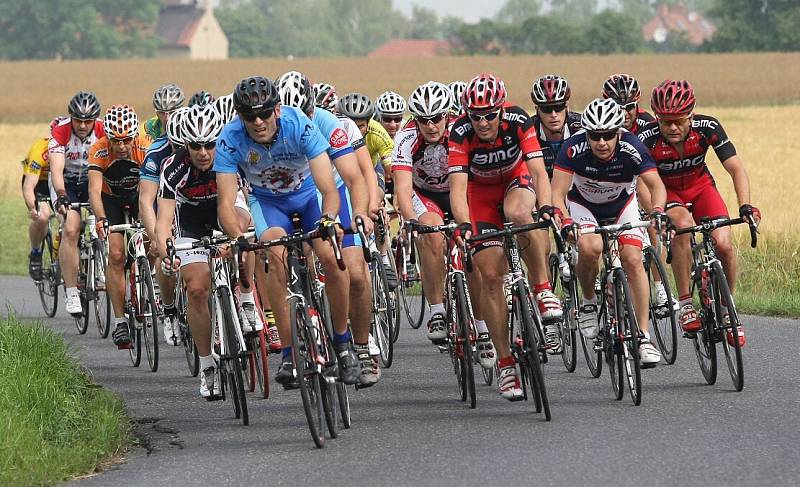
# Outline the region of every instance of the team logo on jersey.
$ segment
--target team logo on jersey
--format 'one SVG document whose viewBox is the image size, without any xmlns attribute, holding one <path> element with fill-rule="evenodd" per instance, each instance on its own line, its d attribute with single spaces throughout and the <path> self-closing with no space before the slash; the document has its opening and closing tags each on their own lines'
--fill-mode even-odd
<svg viewBox="0 0 800 487">
<path fill-rule="evenodd" d="M 341 149 L 347 146 L 349 142 L 346 132 L 341 128 L 336 128 L 330 135 L 329 143 L 333 149 Z"/>
<path fill-rule="evenodd" d="M 98 158 L 104 158 L 108 157 L 109 152 L 108 149 L 100 149 L 95 153 L 95 157 Z"/>
<path fill-rule="evenodd" d="M 292 176 L 294 172 L 290 169 L 285 167 L 271 167 L 261 172 L 261 177 L 274 189 L 278 191 L 286 190 L 290 189 L 293 190 L 299 187 L 294 180 Z"/>
<path fill-rule="evenodd" d="M 246 160 L 249 165 L 255 165 L 259 163 L 261 159 L 261 156 L 259 152 L 254 149 L 250 149 L 247 154 L 246 156 Z"/>
</svg>

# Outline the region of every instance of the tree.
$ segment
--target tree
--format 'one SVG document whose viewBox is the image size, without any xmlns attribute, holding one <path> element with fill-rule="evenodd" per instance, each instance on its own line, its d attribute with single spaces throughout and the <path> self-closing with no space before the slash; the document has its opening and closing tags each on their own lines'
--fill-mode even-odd
<svg viewBox="0 0 800 487">
<path fill-rule="evenodd" d="M 410 22 L 408 24 L 408 30 L 406 37 L 413 39 L 441 39 L 445 36 L 436 12 L 431 9 L 414 5 L 412 11 Z"/>
<path fill-rule="evenodd" d="M 513 54 L 527 53 L 542 54 L 568 54 L 581 52 L 584 48 L 583 29 L 577 29 L 561 16 L 547 15 L 549 16 L 533 16 L 526 19 L 518 29 L 513 44 Z"/>
<path fill-rule="evenodd" d="M 704 48 L 711 51 L 800 51 L 800 4 L 795 0 L 716 0 L 709 14 L 717 19 L 715 34 L 711 40 L 704 44 Z"/>
<path fill-rule="evenodd" d="M 540 0 L 507 0 L 495 16 L 495 20 L 499 22 L 518 25 L 523 23 L 527 18 L 538 15 L 542 6 Z"/>
<path fill-rule="evenodd" d="M 552 1 L 548 2 L 548 9 L 551 16 L 561 17 L 566 20 L 570 21 L 574 25 L 577 23 L 581 23 L 597 13 L 597 0 L 566 0 Z"/>
<path fill-rule="evenodd" d="M 631 53 L 641 50 L 643 42 L 641 31 L 641 25 L 636 17 L 624 13 L 611 10 L 605 10 L 589 19 L 585 33 L 586 45 L 586 51 L 600 54 L 621 53 Z"/>
</svg>

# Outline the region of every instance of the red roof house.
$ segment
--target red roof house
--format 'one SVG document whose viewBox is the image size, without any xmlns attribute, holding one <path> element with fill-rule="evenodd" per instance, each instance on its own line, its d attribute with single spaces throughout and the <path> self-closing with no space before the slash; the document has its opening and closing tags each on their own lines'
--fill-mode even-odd
<svg viewBox="0 0 800 487">
<path fill-rule="evenodd" d="M 393 39 L 367 54 L 368 57 L 428 57 L 445 56 L 449 54 L 451 50 L 450 42 L 443 40 Z"/>
<path fill-rule="evenodd" d="M 691 44 L 698 45 L 711 38 L 716 30 L 714 26 L 698 13 L 687 10 L 683 5 L 660 5 L 657 15 L 642 27 L 643 35 L 646 40 L 660 43 L 666 41 L 671 33 L 684 33 Z"/>
</svg>

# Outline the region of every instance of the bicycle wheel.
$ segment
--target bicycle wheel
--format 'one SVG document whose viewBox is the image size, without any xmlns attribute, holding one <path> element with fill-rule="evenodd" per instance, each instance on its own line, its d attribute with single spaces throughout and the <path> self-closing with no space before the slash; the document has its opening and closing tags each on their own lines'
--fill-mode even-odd
<svg viewBox="0 0 800 487">
<path fill-rule="evenodd" d="M 515 288 L 515 306 L 521 330 L 523 342 L 522 361 L 521 366 L 524 370 L 523 377 L 529 382 L 537 413 L 544 411 L 546 421 L 551 421 L 551 414 L 540 356 L 540 344 L 538 332 L 535 328 L 537 325 L 533 318 L 534 309 L 529 294 L 522 283 L 516 283 Z"/>
<path fill-rule="evenodd" d="M 57 260 L 52 245 L 52 234 L 49 230 L 40 246 L 40 250 L 42 257 L 42 277 L 40 281 L 36 282 L 44 312 L 49 317 L 53 317 L 57 311 L 58 288 L 59 283 L 58 278 Z"/>
<path fill-rule="evenodd" d="M 648 278 L 650 295 L 649 302 L 649 319 L 664 360 L 666 364 L 673 364 L 677 356 L 677 325 L 675 305 L 675 299 L 671 291 L 672 288 L 667 273 L 652 247 L 647 247 L 644 251 L 644 264 Z M 658 282 L 662 285 L 667 298 L 667 302 L 659 307 L 658 300 Z"/>
<path fill-rule="evenodd" d="M 195 378 L 199 373 L 199 356 L 188 324 L 187 313 L 187 304 L 184 286 L 178 275 L 175 297 L 176 308 L 181 340 L 190 375 Z"/>
<path fill-rule="evenodd" d="M 455 296 L 454 294 L 456 315 L 455 318 L 456 328 L 458 332 L 456 346 L 456 351 L 457 357 L 460 363 L 462 383 L 462 396 L 463 400 L 468 399 L 470 408 L 476 409 L 476 393 L 473 364 L 473 350 L 472 343 L 476 338 L 471 332 L 474 328 L 473 318 L 467 303 L 466 287 L 463 274 L 454 274 Z"/>
<path fill-rule="evenodd" d="M 705 306 L 699 310 L 699 317 L 702 322 L 702 328 L 691 337 L 694 350 L 703 376 L 707 384 L 712 385 L 716 382 L 717 374 L 716 339 L 716 333 L 714 330 L 714 319 L 709 314 L 714 312 Z M 716 292 L 713 288 L 713 283 L 708 284 L 709 288 L 704 291 L 701 289 L 702 281 L 698 275 L 698 279 L 692 286 L 697 299 L 694 302 L 704 303 L 703 294 L 707 292 L 711 300 Z M 702 269 L 701 273 L 706 271 Z"/>
<path fill-rule="evenodd" d="M 78 288 L 82 311 L 82 313 L 72 315 L 74 319 L 79 334 L 85 334 L 88 328 L 89 314 L 87 292 L 88 272 L 88 259 L 82 255 L 79 261 Z"/>
<path fill-rule="evenodd" d="M 711 267 L 715 284 L 715 317 L 719 334 L 718 338 L 722 345 L 731 378 L 736 391 L 742 391 L 744 384 L 744 376 L 742 350 L 739 344 L 739 337 L 738 328 L 741 324 L 739 320 L 735 305 L 724 271 L 718 262 L 714 262 Z M 729 330 L 733 335 L 733 346 L 728 341 L 727 336 Z M 727 310 L 728 320 L 725 320 L 725 310 Z"/>
<path fill-rule="evenodd" d="M 574 281 L 575 277 L 573 265 L 569 264 L 569 276 L 562 275 L 559 255 L 551 254 L 549 260 L 552 291 L 561 299 L 563 310 L 563 317 L 559 324 L 562 343 L 562 358 L 566 370 L 571 373 L 575 371 L 577 360 L 577 339 L 576 335 L 577 325 L 577 286 Z"/>
<path fill-rule="evenodd" d="M 135 314 L 136 313 L 130 312 L 128 316 L 128 324 L 131 341 L 131 348 L 129 348 L 129 354 L 133 367 L 139 367 L 141 360 L 141 329 L 137 326 Z"/>
<path fill-rule="evenodd" d="M 249 425 L 249 416 L 241 364 L 240 343 L 237 336 L 237 323 L 234 318 L 233 303 L 230 289 L 226 287 L 219 287 L 216 296 L 221 313 L 223 338 L 227 352 L 221 358 L 224 364 L 229 386 L 233 397 L 235 417 L 241 420 L 243 425 Z"/>
<path fill-rule="evenodd" d="M 628 384 L 628 391 L 635 406 L 641 405 L 642 392 L 639 350 L 639 328 L 631 298 L 629 286 L 625 273 L 622 269 L 616 269 L 614 275 L 614 287 L 615 311 L 618 328 L 618 335 L 622 340 L 622 345 L 619 356 L 621 361 L 617 363 L 623 368 Z"/>
<path fill-rule="evenodd" d="M 142 294 L 139 298 L 142 317 L 142 335 L 148 360 L 149 367 L 152 372 L 156 372 L 159 364 L 159 346 L 158 333 L 159 313 L 155 296 L 155 290 L 151 271 L 148 260 L 144 257 L 140 257 L 137 263 L 142 281 Z"/>
<path fill-rule="evenodd" d="M 306 344 L 316 343 L 314 337 L 309 336 L 310 320 L 306 310 L 299 298 L 293 297 L 288 300 L 290 316 L 293 362 L 295 369 L 295 376 L 298 382 L 306 418 L 312 438 L 318 449 L 324 446 L 325 438 L 323 427 L 324 416 L 321 393 L 320 382 L 316 377 L 318 376 L 317 366 Z"/>
<path fill-rule="evenodd" d="M 110 332 L 111 324 L 111 313 L 112 315 L 111 303 L 104 280 L 102 282 L 98 276 L 104 275 L 107 265 L 107 260 L 103 242 L 97 239 L 94 244 L 93 260 L 95 281 L 94 306 L 94 315 L 99 334 L 103 338 L 107 338 Z"/>
<path fill-rule="evenodd" d="M 373 332 L 376 343 L 380 351 L 380 357 L 383 367 L 387 368 L 391 367 L 393 359 L 393 345 L 392 332 L 394 317 L 391 309 L 392 305 L 392 299 L 388 286 L 385 270 L 381 262 L 381 258 L 379 254 L 375 253 L 372 257 L 371 276 L 373 300 L 373 313 L 374 321 Z"/>
<path fill-rule="evenodd" d="M 399 284 L 398 288 L 400 299 L 402 302 L 405 315 L 410 326 L 414 329 L 418 329 L 422 324 L 425 312 L 425 300 L 420 272 L 419 271 L 419 263 L 404 262 L 402 246 L 397 247 L 395 257 L 395 264 L 398 270 L 403 269 L 403 272 L 398 273 Z"/>
</svg>

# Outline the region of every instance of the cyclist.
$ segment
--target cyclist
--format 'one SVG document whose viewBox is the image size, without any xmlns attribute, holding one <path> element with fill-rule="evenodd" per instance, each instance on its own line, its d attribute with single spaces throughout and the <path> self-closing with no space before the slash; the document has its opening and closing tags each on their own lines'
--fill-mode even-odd
<svg viewBox="0 0 800 487">
<path fill-rule="evenodd" d="M 407 221 L 435 226 L 443 224 L 446 216 L 452 216 L 449 197 L 448 165 L 449 114 L 452 100 L 450 92 L 445 85 L 432 81 L 416 88 L 409 97 L 409 107 L 414 118 L 399 133 L 392 157 L 399 211 Z M 426 270 L 422 274 L 424 295 L 430 306 L 431 317 L 428 323 L 428 338 L 435 343 L 443 343 L 447 335 L 443 302 L 445 274 L 444 259 L 445 243 L 440 233 L 420 235 L 418 242 L 422 267 Z M 494 367 L 494 350 L 485 321 L 476 317 L 477 341 L 480 364 L 486 368 Z M 478 305 L 479 286 L 470 285 L 473 305 Z M 472 282 L 475 272 L 468 276 Z"/>
<path fill-rule="evenodd" d="M 635 135 L 621 128 L 624 118 L 623 109 L 613 100 L 597 98 L 589 103 L 582 115 L 581 125 L 584 130 L 566 140 L 557 158 L 552 184 L 554 204 L 569 218 L 564 217 L 562 232 L 567 235 L 575 222 L 581 227 L 593 227 L 608 221 L 618 224 L 641 221 L 636 194 L 639 179 L 650 188 L 654 204 L 651 219 L 665 219 L 664 207 L 666 191 L 655 169 L 655 164 L 647 150 Z M 639 351 L 641 367 L 654 367 L 662 356 L 651 342 L 649 332 L 649 285 L 642 262 L 642 250 L 645 234 L 640 227 L 623 232 L 619 240 L 622 265 L 630 285 L 633 306 L 640 331 Z M 598 307 L 594 283 L 599 270 L 598 263 L 602 250 L 601 235 L 587 234 L 578 238 L 578 259 L 576 270 L 583 294 L 579 318 L 580 332 L 590 340 L 596 337 L 599 329 Z"/>
<path fill-rule="evenodd" d="M 151 143 L 150 137 L 139 131 L 139 120 L 134 110 L 129 105 L 113 105 L 107 109 L 103 122 L 105 135 L 92 145 L 89 152 L 89 197 L 93 212 L 96 216 L 98 237 L 108 241 L 108 263 L 105 272 L 107 292 L 110 298 L 114 315 L 115 328 L 112 335 L 114 344 L 120 349 L 130 349 L 131 340 L 125 315 L 125 265 L 127 254 L 123 234 L 107 234 L 107 226 L 126 223 L 126 218 L 135 219 L 138 213 L 138 188 L 140 167 L 144 161 L 146 149 Z"/>
<path fill-rule="evenodd" d="M 180 87 L 174 84 L 167 84 L 160 87 L 154 92 L 153 99 L 153 105 L 156 111 L 156 115 L 146 120 L 144 126 L 146 134 L 154 141 L 164 136 L 168 117 L 170 113 L 183 106 L 185 99 L 184 94 Z"/>
<path fill-rule="evenodd" d="M 751 205 L 749 179 L 742 161 L 719 121 L 713 117 L 694 113 L 696 100 L 693 86 L 687 80 L 665 80 L 652 91 L 651 107 L 657 118 L 656 122 L 645 125 L 638 135 L 655 159 L 659 173 L 667 189 L 667 213 L 678 228 L 689 226 L 705 217 L 714 218 L 728 216 L 728 210 L 716 186 L 705 159 L 708 149 L 712 147 L 725 170 L 731 175 L 739 206 L 739 216 L 752 216 L 757 223 L 761 218 L 760 210 Z M 673 272 L 679 297 L 681 326 L 685 332 L 697 332 L 702 326 L 692 302 L 690 292 L 690 269 L 692 262 L 689 235 L 681 235 L 673 241 Z M 731 291 L 735 289 L 737 269 L 737 258 L 732 246 L 730 227 L 721 227 L 712 233 Z M 745 344 L 744 328 L 739 326 L 738 335 L 741 347 Z M 729 330 L 727 336 L 729 342 L 733 342 L 733 333 Z"/>
<path fill-rule="evenodd" d="M 31 147 L 26 158 L 22 161 L 23 171 L 21 186 L 23 198 L 31 220 L 29 227 L 29 236 L 31 247 L 31 251 L 29 255 L 29 273 L 31 278 L 37 281 L 41 280 L 42 272 L 42 260 L 41 243 L 47 233 L 52 210 L 48 204 L 37 204 L 37 199 L 50 198 L 48 183 L 49 172 L 48 151 L 49 137 L 38 138 Z M 51 131 L 56 126 L 68 117 L 56 117 L 50 124 Z"/>
<path fill-rule="evenodd" d="M 298 212 L 303 230 L 307 232 L 318 227 L 325 231 L 334 226 L 340 207 L 339 195 L 327 151 L 330 144 L 307 116 L 299 109 L 280 105 L 280 95 L 272 81 L 262 77 L 249 77 L 236 84 L 233 98 L 239 121 L 235 119 L 224 127 L 219 141 L 220 149 L 214 164 L 217 175 L 220 222 L 231 237 L 241 236 L 230 213 L 235 199 L 236 174 L 242 171 L 251 187 L 250 203 L 259 240 L 272 240 L 293 231 L 290 215 Z M 350 340 L 351 334 L 347 327 L 349 282 L 347 273 L 338 268 L 330 244 L 314 239 L 312 246 L 324 269 L 334 331 L 333 340 L 342 381 L 348 384 L 357 383 L 361 367 Z M 284 347 L 282 363 L 275 377 L 277 382 L 289 388 L 296 387 L 291 358 L 289 313 L 286 303 L 286 277 L 283 265 L 272 265 L 270 271 L 267 287 Z M 359 169 L 342 165 L 336 168 L 345 181 L 356 177 Z M 269 252 L 271 262 L 285 262 L 285 251 L 272 247 Z"/>
<path fill-rule="evenodd" d="M 625 116 L 623 128 L 635 134 L 637 134 L 643 126 L 654 121 L 654 117 L 639 106 L 639 101 L 641 93 L 638 81 L 633 77 L 627 74 L 614 74 L 607 79 L 603 84 L 602 93 L 603 98 L 610 98 L 617 102 L 623 109 Z"/>
<path fill-rule="evenodd" d="M 338 96 L 335 89 L 332 85 L 325 83 L 315 83 L 313 86 L 315 94 L 315 106 L 322 108 L 336 114 L 336 109 L 338 102 Z"/>
<path fill-rule="evenodd" d="M 192 95 L 188 103 L 188 106 L 191 107 L 196 105 L 203 106 L 210 104 L 212 104 L 215 100 L 214 96 L 209 92 L 205 90 L 201 90 Z"/>
<path fill-rule="evenodd" d="M 548 219 L 553 215 L 550 186 L 532 120 L 522 108 L 506 103 L 506 90 L 503 81 L 489 73 L 482 73 L 469 82 L 464 94 L 463 103 L 466 113 L 457 119 L 450 130 L 449 149 L 449 176 L 451 209 L 458 226 L 456 236 L 459 244 L 476 231 L 480 233 L 490 232 L 503 227 L 502 207 L 507 219 L 515 224 L 532 223 L 532 212 L 538 203 L 543 218 Z M 504 278 L 507 268 L 502 249 L 497 241 L 485 241 L 474 247 L 474 262 L 481 276 L 482 282 L 479 307 L 485 318 L 497 353 L 500 371 L 498 379 L 499 391 L 503 397 L 512 401 L 522 399 L 522 392 L 514 361 L 509 346 L 506 298 L 504 292 Z M 541 252 L 529 244 L 522 254 L 528 267 L 540 307 L 549 313 L 549 300 L 543 300 L 545 290 L 551 294 L 546 262 L 541 262 Z M 523 237 L 533 240 L 530 232 Z"/>
<path fill-rule="evenodd" d="M 463 95 L 466 86 L 466 82 L 458 80 L 448 84 L 448 89 L 450 90 L 452 103 L 451 108 L 451 115 L 458 118 L 464 111 L 462 103 Z"/>
<path fill-rule="evenodd" d="M 83 312 L 77 285 L 78 277 L 79 256 L 77 247 L 80 229 L 80 212 L 70 209 L 70 203 L 80 202 L 84 203 L 88 202 L 88 177 L 87 173 L 89 148 L 104 135 L 102 121 L 97 119 L 100 112 L 100 104 L 94 93 L 79 91 L 70 101 L 68 107 L 69 119 L 63 121 L 52 129 L 48 149 L 50 169 L 50 191 L 55 210 L 63 216 L 62 236 L 59 248 L 59 263 L 65 287 L 65 308 L 68 313 L 75 315 Z"/>
<path fill-rule="evenodd" d="M 296 71 L 290 71 L 280 77 L 277 84 L 283 106 L 290 106 L 301 109 L 312 121 L 329 143 L 328 156 L 335 163 L 334 176 L 341 204 L 340 215 L 341 223 L 346 230 L 350 228 L 350 220 L 343 215 L 348 215 L 358 208 L 378 208 L 378 200 L 370 197 L 379 194 L 373 167 L 368 157 L 359 158 L 356 154 L 356 150 L 344 124 L 344 119 L 340 119 L 326 110 L 316 107 L 313 89 L 306 76 Z M 360 245 L 360 239 L 347 235 L 343 242 L 343 255 L 349 276 L 350 289 L 349 314 L 355 350 L 361 364 L 361 373 L 358 386 L 367 387 L 374 385 L 380 378 L 380 370 L 377 361 L 368 350 L 372 309 L 372 298 L 368 270 Z M 335 167 L 345 165 L 358 167 L 360 191 L 353 181 L 345 181 L 339 174 Z M 365 222 L 369 219 L 366 210 L 359 214 Z"/>
<path fill-rule="evenodd" d="M 156 236 L 156 201 L 164 163 L 183 145 L 181 122 L 184 116 L 191 110 L 187 107 L 181 107 L 169 113 L 165 123 L 165 134 L 157 139 L 152 143 L 145 156 L 145 160 L 140 169 L 138 209 L 139 217 L 150 240 L 148 250 L 151 256 L 159 257 L 158 240 Z M 156 266 L 156 276 L 163 305 L 164 317 L 164 336 L 167 344 L 176 346 L 180 344 L 180 332 L 177 320 L 177 310 L 174 303 L 176 281 L 174 276 L 168 276 L 162 271 L 161 266 Z"/>
<path fill-rule="evenodd" d="M 403 118 L 406 107 L 406 102 L 404 98 L 396 92 L 391 91 L 387 91 L 378 96 L 375 103 L 377 119 L 393 140 L 403 124 Z"/>
</svg>

